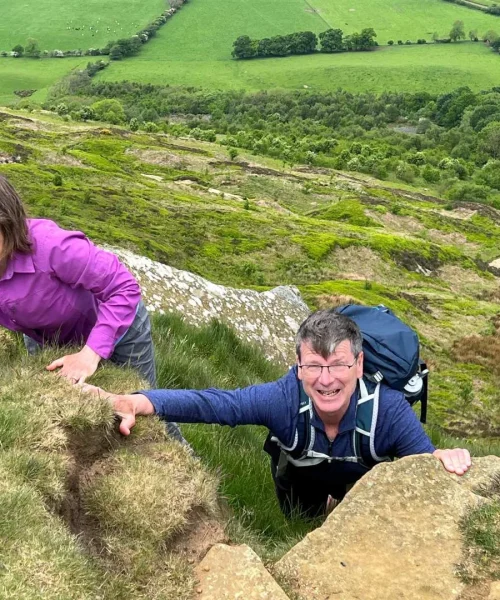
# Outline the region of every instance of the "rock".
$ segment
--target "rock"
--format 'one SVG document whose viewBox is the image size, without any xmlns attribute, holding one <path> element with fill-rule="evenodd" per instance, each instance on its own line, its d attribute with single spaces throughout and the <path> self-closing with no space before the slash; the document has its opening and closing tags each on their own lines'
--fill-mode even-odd
<svg viewBox="0 0 500 600">
<path fill-rule="evenodd" d="M 490 456 L 473 458 L 471 468 L 462 476 L 451 476 L 456 482 L 471 491 L 480 495 L 487 493 L 489 487 L 497 480 L 497 490 L 500 489 L 500 457 L 491 455 Z"/>
<path fill-rule="evenodd" d="M 211 549 L 197 568 L 196 573 L 199 583 L 197 590 L 200 600 L 289 600 L 287 596 L 265 568 L 259 558 L 249 546 L 245 545 L 231 547 L 223 544 L 216 544 Z"/>
<path fill-rule="evenodd" d="M 496 581 L 495 581 L 491 583 L 490 592 L 487 598 L 487 600 L 500 600 L 500 582 Z"/>
<path fill-rule="evenodd" d="M 462 548 L 459 521 L 467 509 L 483 501 L 446 472 L 436 459 L 428 455 L 405 457 L 393 463 L 380 463 L 359 481 L 321 527 L 309 534 L 277 563 L 276 572 L 288 583 L 301 600 L 322 600 L 338 598 L 344 600 L 453 600 L 458 598 L 465 585 L 454 574 L 462 555 Z"/>
<path fill-rule="evenodd" d="M 296 287 L 280 286 L 264 293 L 246 289 L 236 289 L 215 284 L 201 277 L 163 264 L 118 248 L 107 248 L 117 255 L 136 277 L 141 285 L 144 301 L 150 312 L 181 312 L 186 322 L 195 325 L 207 324 L 211 319 L 216 318 L 232 327 L 241 339 L 260 346 L 267 357 L 287 367 L 295 361 L 295 350 L 294 337 L 299 326 L 309 313 L 309 309 L 302 299 L 299 291 Z"/>
</svg>

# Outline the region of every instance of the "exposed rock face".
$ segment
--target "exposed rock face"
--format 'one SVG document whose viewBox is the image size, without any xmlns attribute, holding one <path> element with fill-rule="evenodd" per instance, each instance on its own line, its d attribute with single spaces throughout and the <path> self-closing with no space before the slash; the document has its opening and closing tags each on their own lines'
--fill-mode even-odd
<svg viewBox="0 0 500 600">
<path fill-rule="evenodd" d="M 197 575 L 200 583 L 197 589 L 198 597 L 202 600 L 288 600 L 288 596 L 282 590 L 265 568 L 259 558 L 249 546 L 245 545 L 231 547 L 223 544 L 216 544 L 209 552 L 197 568 Z"/>
<path fill-rule="evenodd" d="M 440 463 L 429 455 L 405 457 L 394 463 L 382 463 L 360 480 L 328 518 L 323 526 L 309 534 L 277 563 L 276 568 L 279 575 L 289 582 L 299 598 L 306 600 L 360 600 L 453 600 L 458 598 L 464 586 L 455 574 L 456 566 L 461 560 L 462 547 L 459 522 L 465 511 L 485 500 L 468 489 L 474 480 L 474 466 L 469 479 L 457 484 L 457 477 L 447 474 Z M 484 481 L 491 467 L 477 468 L 479 475 L 477 481 Z M 496 469 L 500 466 L 496 458 Z"/>
<path fill-rule="evenodd" d="M 261 293 L 246 289 L 236 289 L 214 284 L 203 278 L 188 272 L 182 271 L 122 249 L 110 248 L 135 275 L 141 286 L 145 303 L 149 311 L 162 313 L 175 311 L 181 313 L 189 324 L 200 325 L 216 318 L 231 326 L 245 341 L 260 345 L 269 359 L 277 361 L 286 367 L 295 361 L 294 336 L 300 324 L 310 312 L 295 287 L 283 286 Z"/>
</svg>

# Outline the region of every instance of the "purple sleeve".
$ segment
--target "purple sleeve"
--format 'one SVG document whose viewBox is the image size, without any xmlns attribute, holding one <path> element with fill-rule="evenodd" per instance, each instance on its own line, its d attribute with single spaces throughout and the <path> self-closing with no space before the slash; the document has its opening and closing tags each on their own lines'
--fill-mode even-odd
<svg viewBox="0 0 500 600">
<path fill-rule="evenodd" d="M 114 254 L 98 249 L 83 233 L 76 231 L 67 231 L 57 228 L 51 232 L 50 249 L 50 265 L 58 279 L 74 288 L 80 287 L 91 292 L 97 301 L 98 305 L 97 321 L 85 343 L 104 359 L 110 358 L 116 343 L 133 322 L 140 299 L 140 288 L 134 277 L 120 262 Z"/>
</svg>

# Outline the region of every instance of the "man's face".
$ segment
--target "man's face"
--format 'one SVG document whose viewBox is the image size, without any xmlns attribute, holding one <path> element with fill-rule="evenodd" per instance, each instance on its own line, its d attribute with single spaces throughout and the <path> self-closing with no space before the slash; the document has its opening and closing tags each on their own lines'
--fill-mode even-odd
<svg viewBox="0 0 500 600">
<path fill-rule="evenodd" d="M 351 345 L 347 339 L 338 344 L 334 352 L 326 359 L 314 352 L 307 342 L 302 342 L 300 356 L 297 363 L 303 367 L 298 370 L 298 377 L 302 381 L 304 390 L 312 401 L 320 417 L 342 417 L 349 405 L 350 399 L 356 388 L 357 380 L 363 373 L 363 355 L 362 351 L 356 359 L 352 352 Z M 325 368 L 316 373 L 317 369 L 305 367 L 303 365 L 316 366 L 338 366 L 331 373 Z M 347 365 L 354 365 L 348 369 Z"/>
</svg>

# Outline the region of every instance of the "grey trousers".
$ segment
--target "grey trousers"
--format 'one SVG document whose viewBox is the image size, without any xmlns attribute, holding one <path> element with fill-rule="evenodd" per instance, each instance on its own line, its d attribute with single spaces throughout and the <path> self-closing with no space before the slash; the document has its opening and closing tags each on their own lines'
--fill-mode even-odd
<svg viewBox="0 0 500 600">
<path fill-rule="evenodd" d="M 153 390 L 157 385 L 154 352 L 149 315 L 142 300 L 138 306 L 134 321 L 116 345 L 113 353 L 109 360 L 118 365 L 130 367 L 138 371 L 143 378 L 148 382 Z M 169 421 L 166 426 L 169 435 L 182 443 L 187 444 L 177 424 Z M 29 354 L 34 354 L 41 349 L 41 344 L 24 334 L 24 342 Z"/>
</svg>

